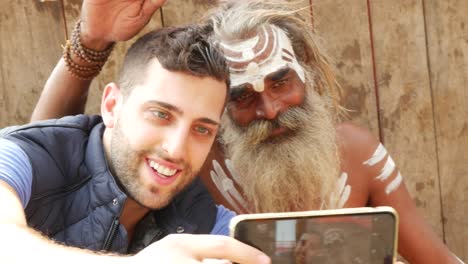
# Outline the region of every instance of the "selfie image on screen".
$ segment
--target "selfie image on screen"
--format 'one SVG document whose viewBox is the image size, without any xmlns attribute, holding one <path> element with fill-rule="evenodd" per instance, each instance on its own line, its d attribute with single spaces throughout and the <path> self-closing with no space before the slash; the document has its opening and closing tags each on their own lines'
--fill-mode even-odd
<svg viewBox="0 0 468 264">
<path fill-rule="evenodd" d="M 310 264 L 314 263 L 343 264 L 392 263 L 394 248 L 394 220 L 391 214 L 374 214 L 362 215 L 348 216 L 339 215 L 289 220 L 266 220 L 258 221 L 254 220 L 241 222 L 237 227 L 235 237 L 263 251 L 272 258 L 272 263 L 285 263 Z"/>
</svg>

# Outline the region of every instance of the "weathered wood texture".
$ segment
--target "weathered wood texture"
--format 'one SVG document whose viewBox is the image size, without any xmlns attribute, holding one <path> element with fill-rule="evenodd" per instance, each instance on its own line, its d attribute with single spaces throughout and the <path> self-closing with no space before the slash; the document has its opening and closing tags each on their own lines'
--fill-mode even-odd
<svg viewBox="0 0 468 264">
<path fill-rule="evenodd" d="M 180 0 L 178 1 L 169 1 L 164 5 L 162 9 L 163 19 L 164 26 L 180 25 L 187 24 L 200 21 L 209 9 L 214 6 L 218 2 L 215 0 Z"/>
<path fill-rule="evenodd" d="M 434 118 L 437 141 L 437 150 L 442 200 L 443 223 L 446 243 L 456 254 L 468 262 L 468 220 L 467 216 L 468 208 L 466 197 L 468 190 L 468 61 L 468 1 L 462 0 L 454 1 L 424 1 L 430 75 L 430 80 L 433 96 Z"/>
<path fill-rule="evenodd" d="M 433 114 L 426 47 L 424 21 L 422 2 L 418 0 L 401 0 L 396 1 L 371 1 L 370 12 L 372 23 L 376 73 L 378 88 L 381 119 L 381 132 L 383 136 L 382 140 L 386 145 L 402 172 L 409 190 L 419 208 L 423 209 L 424 214 L 438 234 L 442 235 L 440 196 Z"/>
<path fill-rule="evenodd" d="M 323 39 L 322 45 L 334 61 L 339 80 L 344 89 L 343 104 L 352 111 L 350 115 L 353 121 L 368 128 L 384 142 L 403 173 L 407 185 L 418 206 L 436 231 L 456 254 L 467 262 L 468 255 L 468 221 L 465 215 L 468 206 L 464 197 L 468 190 L 468 30 L 468 2 L 464 0 L 439 1 L 429 0 L 404 0 L 382 1 L 358 0 L 289 0 L 303 8 L 303 14 L 313 13 L 313 19 L 309 21 L 315 33 Z M 65 0 L 59 1 L 20 0 L 16 1 L 3 1 L 0 5 L 0 79 L 0 126 L 27 122 L 47 77 L 61 54 L 61 47 L 78 16 L 82 0 Z M 161 12 L 157 12 L 145 31 L 159 27 L 184 24 L 199 20 L 211 6 L 216 4 L 217 0 L 169 0 Z M 106 83 L 116 79 L 125 51 L 133 41 L 118 45 L 101 76 L 93 82 L 86 113 L 98 113 L 102 89 Z"/>
<path fill-rule="evenodd" d="M 60 2 L 52 2 L 42 3 L 37 0 L 20 0 L 16 1 L 2 1 L 0 12 L 0 99 L 0 126 L 4 126 L 28 122 L 31 114 L 42 90 L 44 84 L 61 54 L 61 45 L 64 39 L 64 26 L 62 16 L 62 7 Z"/>
<path fill-rule="evenodd" d="M 355 0 L 323 1 L 315 0 L 312 7 L 314 31 L 322 40 L 322 46 L 328 53 L 335 67 L 339 82 L 343 89 L 343 105 L 350 110 L 349 117 L 358 124 L 368 128 L 378 137 L 379 132 L 376 103 L 376 95 L 372 63 L 372 54 L 370 38 L 368 12 L 366 0 Z"/>
</svg>

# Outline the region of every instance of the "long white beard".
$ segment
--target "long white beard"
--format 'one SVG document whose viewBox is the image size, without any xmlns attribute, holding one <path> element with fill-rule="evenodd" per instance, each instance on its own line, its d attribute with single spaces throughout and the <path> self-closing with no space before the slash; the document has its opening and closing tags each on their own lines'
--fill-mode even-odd
<svg viewBox="0 0 468 264">
<path fill-rule="evenodd" d="M 247 127 L 240 127 L 226 115 L 223 117 L 222 124 L 221 138 L 226 148 L 226 156 L 231 159 L 236 170 L 240 176 L 239 183 L 246 198 L 249 202 L 251 212 L 278 212 L 320 209 L 329 207 L 330 195 L 337 179 L 340 166 L 337 148 L 333 119 L 326 106 L 326 101 L 309 88 L 303 105 L 291 108 L 273 121 L 259 120 L 253 122 Z M 270 138 L 271 131 L 278 125 L 289 129 L 290 133 L 274 138 Z"/>
</svg>

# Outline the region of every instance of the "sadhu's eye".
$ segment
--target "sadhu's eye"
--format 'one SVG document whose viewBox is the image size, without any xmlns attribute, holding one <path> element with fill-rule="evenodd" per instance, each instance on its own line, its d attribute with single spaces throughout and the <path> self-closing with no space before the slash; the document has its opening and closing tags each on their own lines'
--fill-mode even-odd
<svg viewBox="0 0 468 264">
<path fill-rule="evenodd" d="M 285 83 L 286 85 L 287 80 L 283 79 L 283 80 L 276 81 L 272 86 L 272 88 L 279 88 L 283 86 Z"/>
<path fill-rule="evenodd" d="M 244 92 L 244 93 L 238 96 L 235 100 L 239 102 L 241 102 L 246 100 L 252 97 L 255 94 L 252 92 Z"/>
</svg>

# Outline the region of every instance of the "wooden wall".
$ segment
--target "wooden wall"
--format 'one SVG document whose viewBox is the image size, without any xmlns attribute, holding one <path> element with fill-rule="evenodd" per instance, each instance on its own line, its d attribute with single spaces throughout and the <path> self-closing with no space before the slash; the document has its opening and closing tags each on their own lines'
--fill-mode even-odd
<svg viewBox="0 0 468 264">
<path fill-rule="evenodd" d="M 453 251 L 464 260 L 468 262 L 468 204 L 465 198 L 468 188 L 468 18 L 468 0 L 299 0 L 294 3 L 304 8 L 302 12 L 313 15 L 310 28 L 323 38 L 323 45 L 334 60 L 339 79 L 345 90 L 344 106 L 353 110 L 351 117 L 355 122 L 369 128 L 385 144 L 396 161 L 417 204 L 433 227 Z M 61 47 L 79 15 L 81 0 L 19 0 L 11 1 L 1 0 L 0 8 L 0 125 L 5 126 L 27 122 L 47 78 L 61 54 Z M 146 30 L 166 25 L 173 25 L 193 22 L 213 4 L 216 0 L 169 0 L 165 7 L 156 14 Z M 87 113 L 97 113 L 102 89 L 105 83 L 114 79 L 121 65 L 123 54 L 132 41 L 118 45 L 101 76 L 94 82 L 87 109 Z"/>
</svg>

